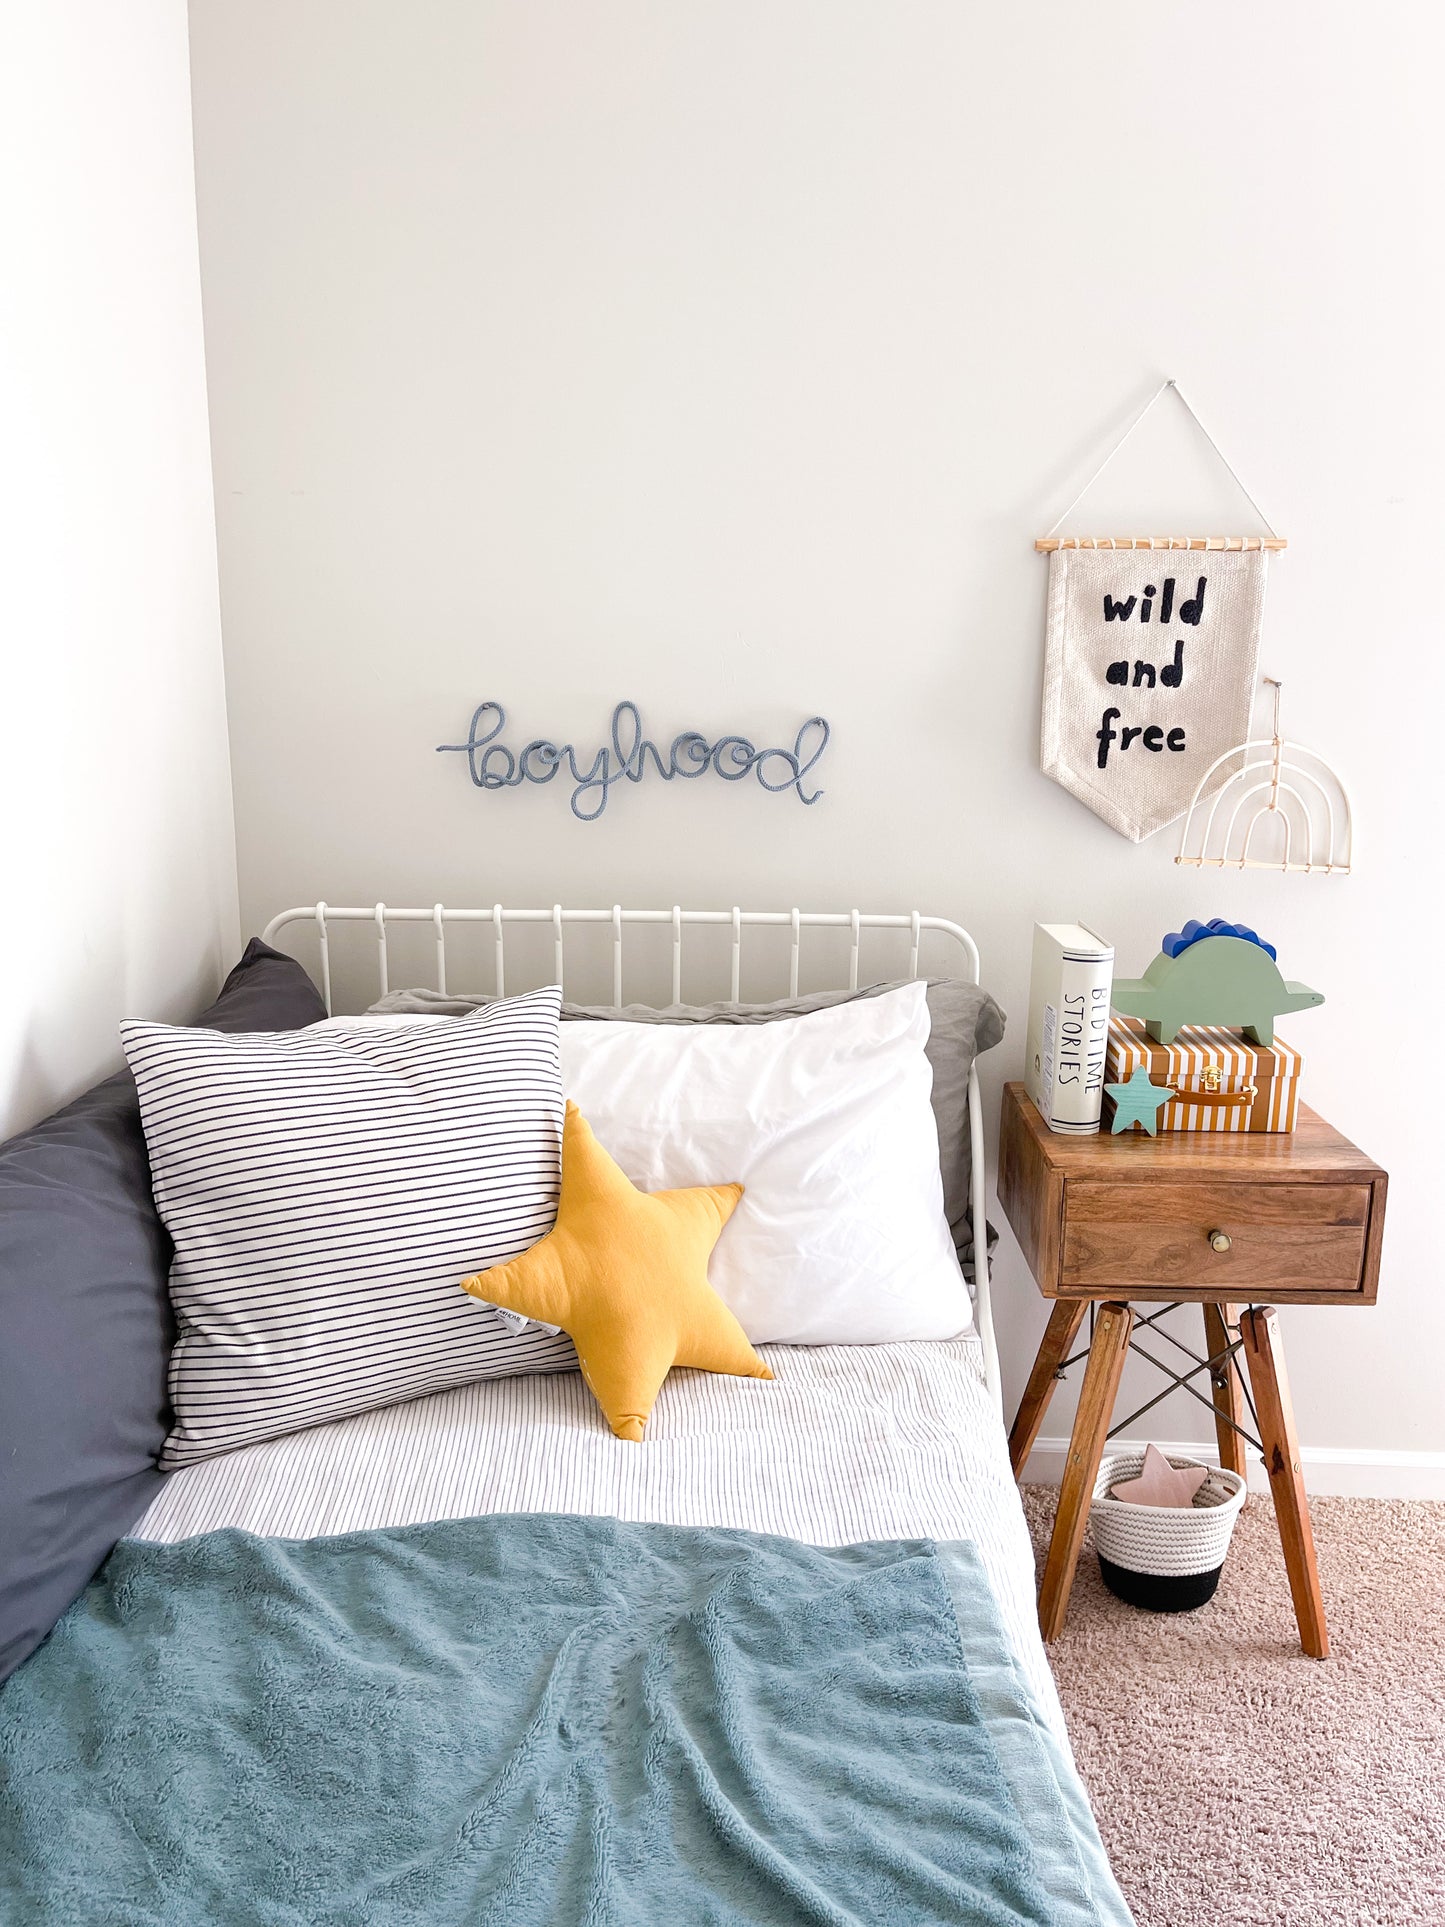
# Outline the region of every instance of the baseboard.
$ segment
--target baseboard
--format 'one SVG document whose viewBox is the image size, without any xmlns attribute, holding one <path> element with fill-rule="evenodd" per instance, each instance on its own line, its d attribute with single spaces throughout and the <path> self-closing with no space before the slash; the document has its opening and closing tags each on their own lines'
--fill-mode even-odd
<svg viewBox="0 0 1445 1927">
<path fill-rule="evenodd" d="M 1312 1494 L 1394 1499 L 1445 1500 L 1445 1451 L 1378 1450 L 1304 1446 L 1302 1452 L 1307 1490 Z M 1061 1478 L 1069 1442 L 1066 1438 L 1042 1436 L 1037 1442 L 1022 1474 L 1025 1482 L 1057 1484 Z M 1167 1453 L 1178 1453 L 1206 1462 L 1218 1462 L 1217 1449 L 1192 1441 L 1154 1440 Z M 1267 1490 L 1268 1481 L 1257 1455 L 1251 1451 L 1249 1471 L 1250 1489 Z M 1110 1450 L 1142 1450 L 1145 1440 L 1119 1439 L 1110 1441 Z"/>
</svg>

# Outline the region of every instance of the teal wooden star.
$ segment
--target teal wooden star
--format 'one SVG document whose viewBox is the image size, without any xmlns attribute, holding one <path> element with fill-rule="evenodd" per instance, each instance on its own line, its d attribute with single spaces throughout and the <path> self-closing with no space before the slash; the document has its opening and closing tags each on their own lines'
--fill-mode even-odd
<svg viewBox="0 0 1445 1927">
<path fill-rule="evenodd" d="M 1160 1108 L 1176 1096 L 1175 1090 L 1155 1085 L 1150 1081 L 1148 1066 L 1140 1064 L 1125 1084 L 1106 1084 L 1105 1089 L 1116 1103 L 1111 1132 L 1118 1134 L 1130 1129 L 1136 1122 L 1150 1135 L 1157 1134 L 1157 1115 Z"/>
</svg>

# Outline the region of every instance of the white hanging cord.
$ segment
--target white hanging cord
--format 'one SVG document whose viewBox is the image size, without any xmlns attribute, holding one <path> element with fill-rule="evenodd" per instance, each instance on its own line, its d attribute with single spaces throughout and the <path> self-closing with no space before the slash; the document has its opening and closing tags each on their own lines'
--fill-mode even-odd
<svg viewBox="0 0 1445 1927">
<path fill-rule="evenodd" d="M 1272 539 L 1278 539 L 1276 531 L 1196 411 L 1185 396 L 1173 377 L 1163 382 L 1059 517 L 1046 533 L 1046 537 L 1052 537 L 1089 491 L 1165 393 L 1172 390 L 1212 448 Z"/>
<path fill-rule="evenodd" d="M 1175 381 L 1172 379 L 1165 385 L 1174 389 L 1177 397 L 1191 416 L 1239 489 L 1265 527 L 1266 531 L 1271 538 L 1278 539 L 1277 532 L 1224 453 L 1222 449 Z"/>
<path fill-rule="evenodd" d="M 1162 383 L 1120 438 L 1109 450 L 1094 472 L 1056 520 L 1046 532 L 1046 536 L 1053 536 L 1131 437 L 1165 392 L 1176 383 L 1171 378 Z"/>
</svg>

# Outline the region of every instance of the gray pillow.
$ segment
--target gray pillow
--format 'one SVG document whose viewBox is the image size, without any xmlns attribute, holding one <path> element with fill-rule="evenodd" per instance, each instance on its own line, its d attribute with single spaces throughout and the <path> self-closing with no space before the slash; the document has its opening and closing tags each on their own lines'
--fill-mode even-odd
<svg viewBox="0 0 1445 1927">
<path fill-rule="evenodd" d="M 966 1261 L 971 1259 L 970 1148 L 967 1090 L 974 1057 L 998 1043 L 1004 1034 L 1005 1015 L 989 993 L 960 979 L 929 979 L 926 994 L 930 1015 L 930 1036 L 926 1051 L 933 1073 L 932 1102 L 938 1131 L 945 1209 L 956 1246 Z M 758 1024 L 801 1015 L 901 988 L 900 981 L 841 991 L 826 991 L 763 1003 L 722 1002 L 664 1007 L 562 1005 L 562 1020 L 611 1021 L 670 1024 Z M 392 992 L 370 1007 L 370 1014 L 457 1016 L 496 1000 L 487 994 L 451 995 L 423 988 Z"/>
<path fill-rule="evenodd" d="M 168 1428 L 166 1377 L 174 1324 L 167 1285 L 172 1246 L 156 1211 L 135 1083 L 127 1069 L 104 1081 L 50 1118 L 0 1145 L 0 1619 L 0 1681 L 36 1647 L 161 1486 L 156 1457 Z M 325 1017 L 325 1006 L 301 964 L 254 939 L 198 1026 L 228 1032 L 295 1029 Z"/>
</svg>

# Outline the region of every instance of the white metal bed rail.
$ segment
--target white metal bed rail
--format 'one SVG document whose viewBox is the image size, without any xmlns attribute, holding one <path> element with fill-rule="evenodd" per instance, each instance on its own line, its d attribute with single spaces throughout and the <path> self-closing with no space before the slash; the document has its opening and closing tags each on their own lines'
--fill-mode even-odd
<svg viewBox="0 0 1445 1927">
<path fill-rule="evenodd" d="M 839 928 L 851 931 L 849 989 L 857 989 L 862 930 L 907 930 L 910 935 L 909 976 L 917 976 L 920 941 L 924 932 L 938 932 L 953 940 L 964 952 L 968 982 L 979 983 L 979 954 L 970 934 L 954 922 L 917 913 L 809 912 L 798 911 L 685 910 L 675 904 L 670 910 L 602 909 L 521 909 L 495 904 L 489 908 L 452 908 L 439 903 L 427 908 L 402 908 L 379 902 L 369 907 L 340 907 L 321 902 L 284 911 L 269 922 L 262 936 L 269 943 L 287 925 L 300 922 L 314 925 L 320 948 L 321 987 L 329 1012 L 332 1004 L 328 926 L 345 922 L 373 924 L 377 943 L 377 970 L 381 996 L 390 989 L 386 929 L 393 924 L 432 924 L 435 933 L 437 990 L 446 993 L 446 925 L 479 924 L 494 926 L 495 994 L 505 995 L 504 929 L 509 923 L 553 926 L 555 982 L 565 987 L 564 928 L 568 925 L 610 925 L 612 930 L 614 1005 L 622 1004 L 623 930 L 628 924 L 672 927 L 672 997 L 681 1002 L 682 931 L 685 926 L 731 926 L 731 997 L 738 999 L 741 979 L 742 930 L 751 927 L 790 928 L 789 995 L 797 995 L 802 930 L 814 928 Z"/>
<path fill-rule="evenodd" d="M 282 911 L 266 925 L 262 939 L 271 944 L 286 927 L 301 923 L 314 927 L 318 941 L 321 988 L 328 1013 L 333 1010 L 329 927 L 348 923 L 374 926 L 378 988 L 384 997 L 390 988 L 388 925 L 431 924 L 434 933 L 436 989 L 444 995 L 448 990 L 446 941 L 447 925 L 492 925 L 494 990 L 499 997 L 506 995 L 505 930 L 507 925 L 551 925 L 555 982 L 565 988 L 564 929 L 569 925 L 610 926 L 612 934 L 612 1004 L 623 1005 L 624 968 L 623 931 L 627 925 L 669 926 L 671 930 L 671 999 L 682 1002 L 682 932 L 688 926 L 730 927 L 730 997 L 737 1002 L 741 989 L 742 935 L 744 928 L 782 928 L 790 931 L 788 995 L 798 994 L 802 934 L 805 929 L 841 929 L 850 932 L 848 989 L 859 989 L 861 935 L 864 930 L 906 931 L 909 938 L 908 977 L 917 978 L 922 935 L 930 932 L 950 941 L 962 953 L 963 969 L 952 972 L 977 985 L 980 981 L 979 954 L 972 936 L 955 922 L 918 913 L 805 912 L 795 907 L 788 911 L 692 910 L 675 905 L 669 910 L 607 909 L 521 909 L 495 904 L 488 908 L 398 907 L 379 902 L 371 906 L 333 906 L 323 901 Z M 968 1088 L 971 1164 L 970 1194 L 975 1223 L 974 1305 L 988 1383 L 996 1404 L 1002 1412 L 1001 1384 L 991 1311 L 984 1207 L 987 1195 L 981 1099 L 976 1069 L 971 1067 Z"/>
</svg>

